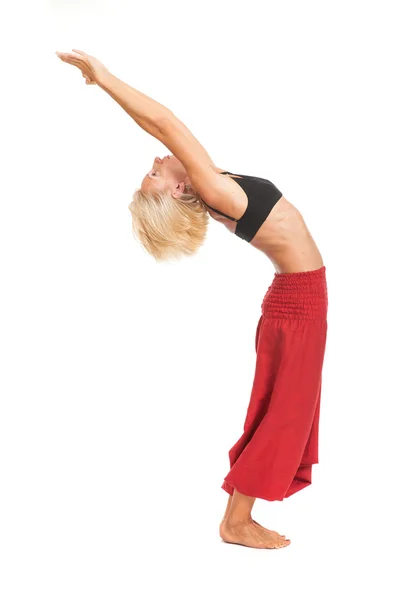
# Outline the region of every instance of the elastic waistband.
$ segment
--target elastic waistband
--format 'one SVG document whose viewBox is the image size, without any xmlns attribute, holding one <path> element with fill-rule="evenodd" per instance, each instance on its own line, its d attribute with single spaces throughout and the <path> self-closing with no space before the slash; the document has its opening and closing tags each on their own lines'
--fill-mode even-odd
<svg viewBox="0 0 400 600">
<path fill-rule="evenodd" d="M 263 299 L 261 307 L 263 316 L 269 318 L 304 319 L 326 319 L 327 315 L 328 301 L 326 274 L 326 266 L 323 266 L 318 269 L 309 271 L 286 273 L 275 273 L 274 278 Z"/>
</svg>

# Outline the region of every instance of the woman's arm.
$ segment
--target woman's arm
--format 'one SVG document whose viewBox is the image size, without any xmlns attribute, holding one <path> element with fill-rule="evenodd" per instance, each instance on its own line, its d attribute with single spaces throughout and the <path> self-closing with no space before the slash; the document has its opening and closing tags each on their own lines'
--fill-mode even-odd
<svg viewBox="0 0 400 600">
<path fill-rule="evenodd" d="M 132 87 L 107 71 L 99 75 L 97 79 L 97 84 L 115 100 L 139 126 L 152 135 L 159 139 L 159 126 L 168 118 L 172 115 L 171 111 L 161 104 Z"/>
<path fill-rule="evenodd" d="M 139 126 L 163 143 L 182 163 L 190 180 L 205 201 L 216 206 L 223 196 L 231 197 L 231 190 L 227 185 L 227 180 L 218 174 L 215 165 L 205 149 L 186 126 L 168 108 L 135 89 L 111 74 L 105 66 L 94 57 L 80 50 L 72 50 L 77 54 L 56 52 L 60 59 L 79 68 L 86 79 L 86 83 L 91 84 L 95 83 L 105 91 L 136 121 Z"/>
<path fill-rule="evenodd" d="M 175 115 L 171 110 L 125 83 L 107 71 L 98 78 L 98 85 L 105 91 L 145 130 L 164 144 L 184 166 L 190 180 L 206 202 L 214 203 L 217 207 L 221 194 L 226 194 L 224 182 L 217 172 L 215 164 L 205 149 L 187 127 Z"/>
</svg>

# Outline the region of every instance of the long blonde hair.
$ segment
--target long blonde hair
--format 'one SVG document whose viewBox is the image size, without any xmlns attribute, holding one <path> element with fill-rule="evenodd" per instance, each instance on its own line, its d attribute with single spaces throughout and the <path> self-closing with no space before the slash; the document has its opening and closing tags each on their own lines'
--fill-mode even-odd
<svg viewBox="0 0 400 600">
<path fill-rule="evenodd" d="M 135 237 L 149 254 L 157 261 L 174 260 L 196 253 L 205 241 L 209 222 L 209 215 L 199 195 L 192 190 L 190 186 L 186 186 L 185 191 L 178 199 L 173 198 L 169 190 L 163 191 L 152 191 L 147 193 L 138 188 L 134 193 L 132 200 L 128 207 L 132 216 L 132 231 Z"/>
</svg>

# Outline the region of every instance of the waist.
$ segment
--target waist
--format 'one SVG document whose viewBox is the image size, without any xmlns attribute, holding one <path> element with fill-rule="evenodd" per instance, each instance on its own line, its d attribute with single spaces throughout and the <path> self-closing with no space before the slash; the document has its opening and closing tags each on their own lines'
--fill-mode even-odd
<svg viewBox="0 0 400 600">
<path fill-rule="evenodd" d="M 284 273 L 275 273 L 274 278 L 265 295 L 262 302 L 261 308 L 263 316 L 268 318 L 299 319 L 303 320 L 310 319 L 319 319 L 326 320 L 327 316 L 328 302 L 328 296 L 326 274 L 326 267 L 323 266 L 318 269 L 307 271 Z"/>
</svg>

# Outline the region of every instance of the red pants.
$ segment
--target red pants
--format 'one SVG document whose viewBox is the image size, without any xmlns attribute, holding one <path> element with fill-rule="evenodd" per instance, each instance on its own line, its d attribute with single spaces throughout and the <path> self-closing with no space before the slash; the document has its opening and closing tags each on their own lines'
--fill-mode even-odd
<svg viewBox="0 0 400 600">
<path fill-rule="evenodd" d="M 325 266 L 315 270 L 302 272 L 274 274 L 274 278 L 262 302 L 262 313 L 257 326 L 255 345 L 257 354 L 254 379 L 243 434 L 229 452 L 230 470 L 223 482 L 222 489 L 232 495 L 235 487 L 242 494 L 271 501 L 282 500 L 311 484 L 312 465 L 318 463 L 318 436 L 322 374 L 327 332 L 327 318 L 328 298 Z"/>
</svg>

